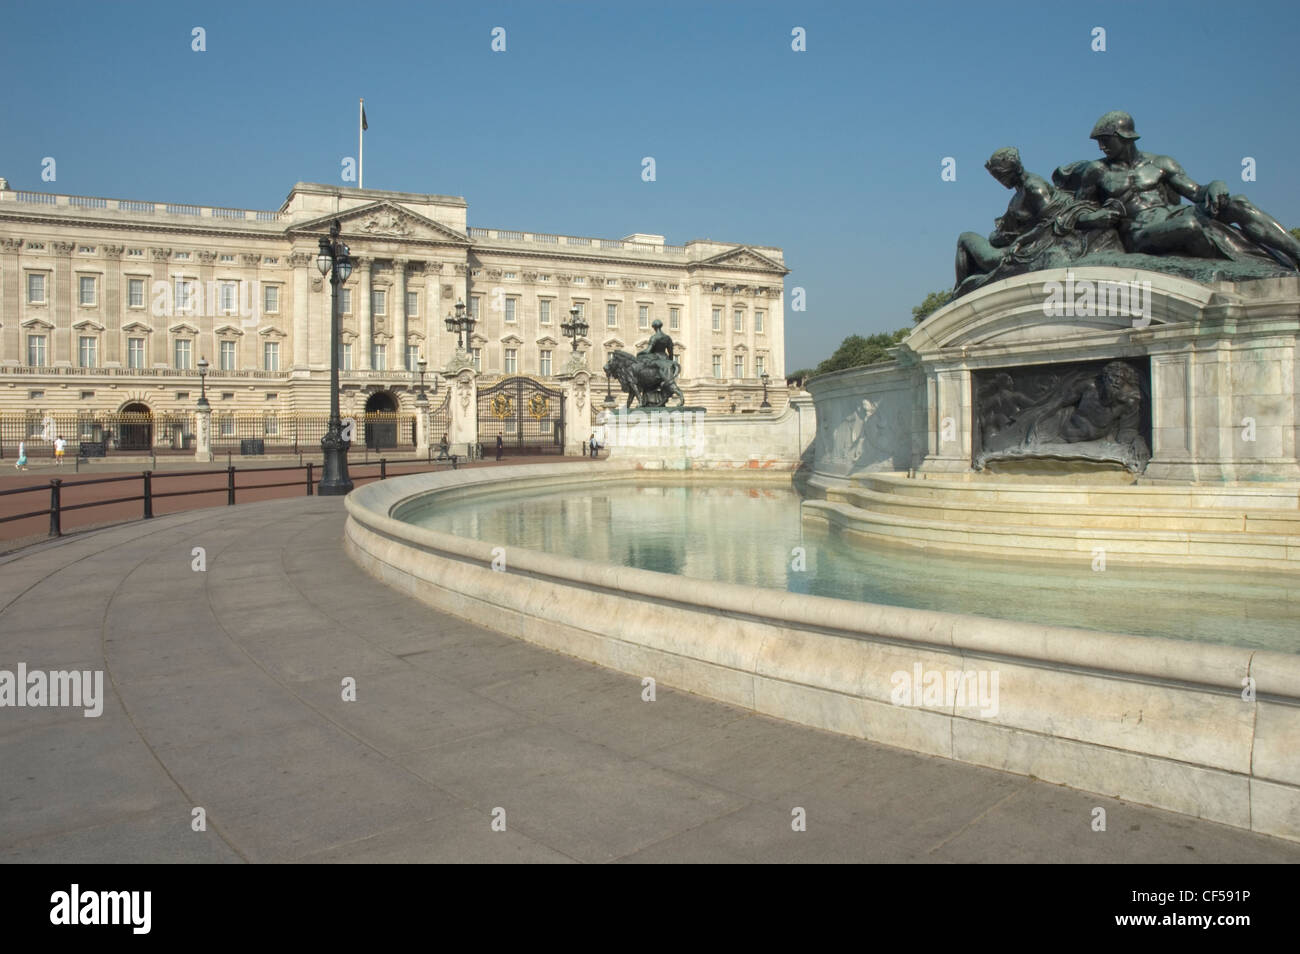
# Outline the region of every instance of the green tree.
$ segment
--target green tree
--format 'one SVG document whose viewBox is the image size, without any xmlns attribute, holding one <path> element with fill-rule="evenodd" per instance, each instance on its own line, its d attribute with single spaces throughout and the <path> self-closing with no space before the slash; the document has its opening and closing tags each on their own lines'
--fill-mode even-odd
<svg viewBox="0 0 1300 954">
<path fill-rule="evenodd" d="M 919 323 L 935 311 L 952 301 L 952 294 L 949 290 L 930 292 L 920 305 L 913 307 L 912 312 L 914 322 Z"/>
<path fill-rule="evenodd" d="M 819 364 L 814 373 L 819 375 L 850 368 L 868 365 L 890 360 L 887 349 L 897 344 L 911 332 L 911 328 L 904 328 L 891 333 L 879 333 L 866 337 L 854 335 L 845 338 L 833 355 Z"/>
<path fill-rule="evenodd" d="M 1290 234 L 1298 240 L 1300 240 L 1300 228 L 1294 228 L 1290 230 Z"/>
</svg>

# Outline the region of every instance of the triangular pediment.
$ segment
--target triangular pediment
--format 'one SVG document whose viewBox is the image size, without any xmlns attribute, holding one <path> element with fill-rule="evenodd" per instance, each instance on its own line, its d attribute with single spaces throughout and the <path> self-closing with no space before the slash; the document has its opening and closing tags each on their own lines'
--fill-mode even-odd
<svg viewBox="0 0 1300 954">
<path fill-rule="evenodd" d="M 223 335 L 228 336 L 243 336 L 244 332 L 239 328 L 234 325 L 228 323 L 220 326 L 214 329 L 214 334 L 219 336 Z"/>
<path fill-rule="evenodd" d="M 51 323 L 39 317 L 33 317 L 20 322 L 20 326 L 26 328 L 53 329 L 55 326 Z"/>
<path fill-rule="evenodd" d="M 692 266 L 692 268 L 720 268 L 750 270 L 768 272 L 777 272 L 783 275 L 789 272 L 787 268 L 752 247 L 742 246 L 718 254 Z"/>
<path fill-rule="evenodd" d="M 272 324 L 258 330 L 258 335 L 265 337 L 275 337 L 282 338 L 287 337 L 286 332 Z"/>
<path fill-rule="evenodd" d="M 555 346 L 560 343 L 549 335 L 536 339 L 536 344 L 547 346 Z"/>
<path fill-rule="evenodd" d="M 73 325 L 74 329 L 80 331 L 88 331 L 101 332 L 105 329 L 104 325 L 91 319 L 85 319 Z"/>
<path fill-rule="evenodd" d="M 190 334 L 194 335 L 199 333 L 199 329 L 195 326 L 186 322 L 180 322 L 169 327 L 168 331 L 173 334 Z"/>
<path fill-rule="evenodd" d="M 516 335 L 512 333 L 500 339 L 501 343 L 516 345 L 523 344 L 523 340 Z"/>
<path fill-rule="evenodd" d="M 122 331 L 128 333 L 140 332 L 141 333 L 151 333 L 154 329 L 148 324 L 138 321 L 132 321 L 122 326 Z"/>
<path fill-rule="evenodd" d="M 418 213 L 387 200 L 381 200 L 363 206 L 304 222 L 289 229 L 290 233 L 308 233 L 314 235 L 326 235 L 335 220 L 339 220 L 342 241 L 354 246 L 365 238 L 412 242 L 469 245 L 468 236 Z"/>
</svg>

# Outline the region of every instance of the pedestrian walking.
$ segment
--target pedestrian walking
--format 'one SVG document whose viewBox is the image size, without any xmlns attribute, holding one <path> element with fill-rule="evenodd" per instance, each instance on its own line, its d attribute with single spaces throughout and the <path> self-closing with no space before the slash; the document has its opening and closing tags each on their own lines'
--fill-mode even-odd
<svg viewBox="0 0 1300 954">
<path fill-rule="evenodd" d="M 26 471 L 28 462 L 25 447 L 25 442 L 20 441 L 17 460 L 15 464 L 15 469 Z"/>
<path fill-rule="evenodd" d="M 503 458 L 504 448 L 502 436 L 498 433 L 496 440 L 496 460 L 500 462 Z"/>
<path fill-rule="evenodd" d="M 56 466 L 62 467 L 63 463 L 66 445 L 66 440 L 59 434 L 54 441 L 54 451 Z"/>
</svg>

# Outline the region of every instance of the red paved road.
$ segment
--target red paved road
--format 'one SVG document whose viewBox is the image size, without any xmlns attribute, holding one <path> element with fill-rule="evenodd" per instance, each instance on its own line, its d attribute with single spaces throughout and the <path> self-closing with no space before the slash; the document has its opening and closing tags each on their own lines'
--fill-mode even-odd
<svg viewBox="0 0 1300 954">
<path fill-rule="evenodd" d="M 72 510 L 77 504 L 142 497 L 143 489 L 141 470 L 108 472 L 104 464 L 93 471 L 74 472 L 71 461 L 60 470 L 45 461 L 25 472 L 14 472 L 11 461 L 0 470 L 0 492 L 35 486 L 37 491 L 0 496 L 0 518 L 50 508 L 50 478 L 61 478 L 62 532 L 143 518 L 143 500 L 135 499 Z M 200 508 L 227 505 L 227 471 L 213 468 L 217 472 L 155 471 L 152 476 L 153 512 L 156 516 Z M 306 469 L 274 469 L 268 468 L 236 468 L 236 504 L 306 495 Z M 7 551 L 48 538 L 49 515 L 43 515 L 0 523 L 0 551 Z M 500 464 L 492 460 L 459 465 L 476 468 L 583 459 L 530 456 L 504 459 Z M 358 486 L 379 477 L 380 464 L 349 461 L 349 474 Z M 433 466 L 422 462 L 387 465 L 388 477 L 444 469 L 446 465 Z M 318 481 L 322 470 L 317 462 L 313 478 Z M 127 478 L 102 483 L 105 478 Z M 164 496 L 183 492 L 185 496 Z M 285 483 L 289 486 L 267 486 Z"/>
</svg>

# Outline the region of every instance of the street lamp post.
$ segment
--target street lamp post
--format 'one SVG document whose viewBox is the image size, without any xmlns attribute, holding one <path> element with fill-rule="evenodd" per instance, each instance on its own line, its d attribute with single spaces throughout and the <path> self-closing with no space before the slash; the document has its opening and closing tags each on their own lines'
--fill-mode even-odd
<svg viewBox="0 0 1300 954">
<path fill-rule="evenodd" d="M 467 313 L 463 300 L 458 300 L 455 307 L 456 315 L 448 315 L 445 320 L 446 330 L 458 334 L 458 352 L 468 353 L 467 345 L 476 325 L 476 320 L 472 315 Z"/>
<path fill-rule="evenodd" d="M 427 360 L 421 355 L 417 362 L 419 377 L 419 384 L 417 396 L 415 400 L 417 404 L 423 405 L 428 403 L 428 399 L 425 390 L 424 380 L 427 367 Z"/>
<path fill-rule="evenodd" d="M 205 357 L 201 357 L 197 365 L 198 372 L 200 377 L 201 387 L 201 395 L 197 405 L 200 408 L 207 408 L 211 406 L 206 398 L 205 381 L 209 368 L 209 363 Z"/>
<path fill-rule="evenodd" d="M 763 385 L 763 398 L 759 409 L 770 408 L 771 406 L 768 399 L 768 390 L 769 374 L 765 372 L 760 375 Z"/>
<path fill-rule="evenodd" d="M 331 225 L 328 238 L 320 238 L 317 264 L 322 276 L 328 277 L 331 285 L 330 384 L 330 414 L 326 433 L 321 443 L 323 454 L 323 473 L 317 489 L 319 495 L 347 495 L 354 485 L 348 474 L 347 449 L 343 440 L 339 396 L 339 359 L 341 328 L 341 317 L 339 307 L 339 289 L 350 277 L 352 266 L 347 245 L 339 241 L 340 224 L 337 218 Z"/>
<path fill-rule="evenodd" d="M 570 337 L 573 351 L 577 351 L 578 339 L 587 337 L 589 325 L 581 316 L 580 310 L 576 304 L 570 310 L 570 321 L 562 323 L 561 327 L 564 335 Z"/>
</svg>

